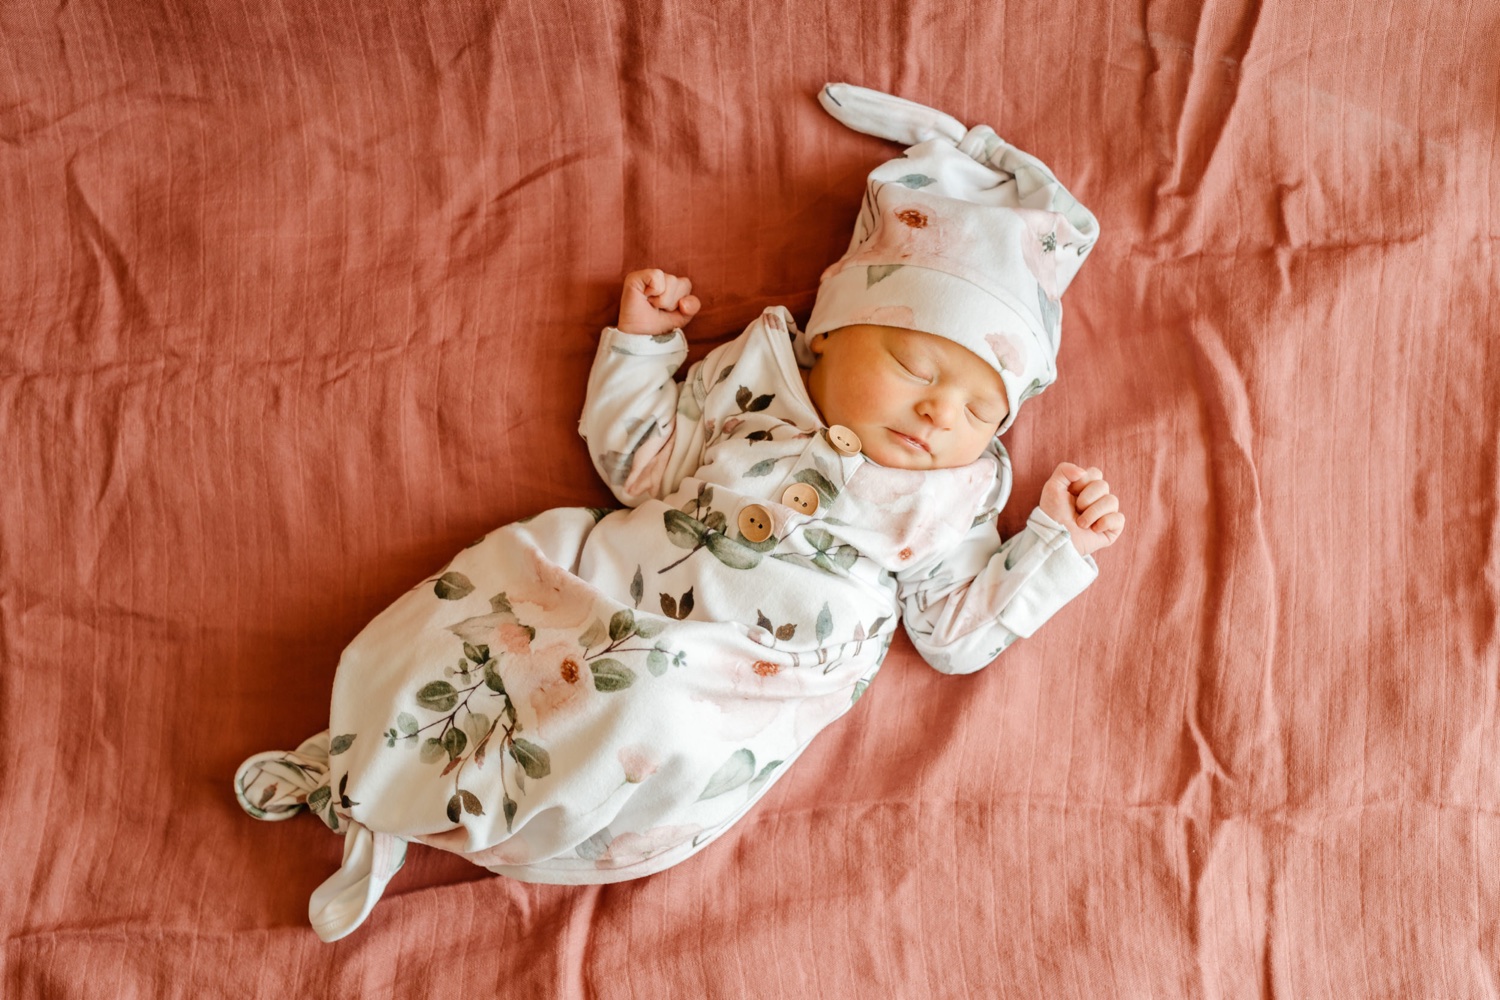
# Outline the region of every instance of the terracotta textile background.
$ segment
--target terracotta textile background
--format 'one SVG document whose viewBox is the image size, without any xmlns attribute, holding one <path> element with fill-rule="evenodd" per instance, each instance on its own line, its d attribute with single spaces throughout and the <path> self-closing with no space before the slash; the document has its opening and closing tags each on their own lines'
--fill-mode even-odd
<svg viewBox="0 0 1500 1000">
<path fill-rule="evenodd" d="M 1491 3 L 1318 2 L 672 3 L 9 0 L 0 4 L 0 849 L 6 997 L 560 996 L 659 997 L 1493 997 L 1500 993 L 1500 637 L 1500 352 L 1496 346 L 1500 218 L 1500 9 Z M 1104 239 L 1068 295 L 1059 381 L 1007 435 L 1018 472 L 1012 531 L 1059 459 L 1101 465 L 1131 518 L 1094 587 L 1031 639 L 971 679 L 936 675 L 899 639 L 879 681 L 730 836 L 684 865 L 638 883 L 593 888 L 526 887 L 418 847 L 365 928 L 327 947 L 306 926 L 307 894 L 337 866 L 342 843 L 312 819 L 257 824 L 236 808 L 229 779 L 242 757 L 322 729 L 338 651 L 386 603 L 487 529 L 548 506 L 608 503 L 574 431 L 589 359 L 627 268 L 654 264 L 692 276 L 707 308 L 689 329 L 699 354 L 778 302 L 805 319 L 819 272 L 846 244 L 866 171 L 896 150 L 828 119 L 813 96 L 830 79 L 891 91 L 996 129 L 1049 164 L 1100 217 Z"/>
</svg>

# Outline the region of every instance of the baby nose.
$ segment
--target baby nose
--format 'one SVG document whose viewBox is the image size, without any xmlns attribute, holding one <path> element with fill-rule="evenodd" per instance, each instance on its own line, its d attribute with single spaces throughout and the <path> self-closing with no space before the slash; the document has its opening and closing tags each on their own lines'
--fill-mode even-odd
<svg viewBox="0 0 1500 1000">
<path fill-rule="evenodd" d="M 917 407 L 918 414 L 928 420 L 941 429 L 949 429 L 956 418 L 956 404 L 941 397 L 927 397 L 920 401 Z"/>
</svg>

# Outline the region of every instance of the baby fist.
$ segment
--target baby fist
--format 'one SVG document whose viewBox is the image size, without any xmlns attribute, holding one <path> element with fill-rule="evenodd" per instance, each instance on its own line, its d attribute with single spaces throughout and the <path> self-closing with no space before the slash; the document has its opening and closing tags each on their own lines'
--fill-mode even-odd
<svg viewBox="0 0 1500 1000">
<path fill-rule="evenodd" d="M 686 325 L 700 309 L 700 300 L 691 294 L 692 284 L 688 279 L 667 274 L 660 269 L 646 269 L 632 272 L 626 276 L 622 293 L 619 318 L 616 328 L 625 333 L 653 335 L 661 334 Z"/>
<path fill-rule="evenodd" d="M 1044 513 L 1066 528 L 1077 551 L 1085 557 L 1113 543 L 1123 531 L 1126 517 L 1119 510 L 1119 499 L 1111 492 L 1099 469 L 1092 467 L 1085 469 L 1070 463 L 1061 463 L 1043 487 L 1040 505 Z"/>
</svg>

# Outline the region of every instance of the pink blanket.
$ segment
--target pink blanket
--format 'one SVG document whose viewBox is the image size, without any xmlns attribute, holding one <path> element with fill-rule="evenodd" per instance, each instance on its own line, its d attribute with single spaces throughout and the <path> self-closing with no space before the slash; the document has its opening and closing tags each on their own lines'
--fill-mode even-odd
<svg viewBox="0 0 1500 1000">
<path fill-rule="evenodd" d="M 1500 272 L 1500 10 L 1489 4 L 1243 2 L 1102 4 L 387 3 L 19 1 L 0 6 L 0 762 L 6 997 L 509 995 L 601 997 L 1483 997 L 1500 992 L 1500 637 L 1500 352 L 1495 348 Z M 237 809 L 229 779 L 242 757 L 323 729 L 337 653 L 371 616 L 484 530 L 549 506 L 606 504 L 575 428 L 588 362 L 627 268 L 657 265 L 692 278 L 706 308 L 690 329 L 696 357 L 775 303 L 805 319 L 819 273 L 846 245 L 866 172 L 895 149 L 829 120 L 813 95 L 838 79 L 898 94 L 995 129 L 1054 168 L 1099 217 L 1104 238 L 1068 294 L 1058 381 L 1006 434 L 1019 479 L 1006 530 L 1014 531 L 1058 460 L 1100 465 L 1131 518 L 1094 586 L 1037 634 L 970 679 L 936 675 L 899 639 L 877 683 L 730 835 L 686 864 L 639 882 L 587 888 L 525 886 L 418 847 L 365 927 L 336 945 L 320 945 L 305 922 L 307 894 L 337 866 L 341 843 L 312 818 L 260 825 Z"/>
</svg>

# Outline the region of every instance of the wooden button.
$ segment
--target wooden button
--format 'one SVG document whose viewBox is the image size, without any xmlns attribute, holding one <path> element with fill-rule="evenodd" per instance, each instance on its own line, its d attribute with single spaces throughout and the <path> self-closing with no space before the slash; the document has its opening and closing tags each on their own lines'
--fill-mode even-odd
<svg viewBox="0 0 1500 1000">
<path fill-rule="evenodd" d="M 860 452 L 862 444 L 857 435 L 850 429 L 841 425 L 832 425 L 828 431 L 829 440 L 840 453 L 851 456 Z"/>
<path fill-rule="evenodd" d="M 760 543 L 772 535 L 772 521 L 770 513 L 763 505 L 751 504 L 742 509 L 739 513 L 737 520 L 738 527 L 743 537 L 751 543 Z"/>
<path fill-rule="evenodd" d="M 806 514 L 814 514 L 819 506 L 819 496 L 815 488 L 805 483 L 796 483 L 787 487 L 780 498 L 782 504 Z"/>
</svg>

